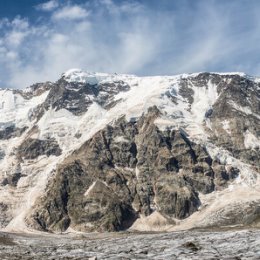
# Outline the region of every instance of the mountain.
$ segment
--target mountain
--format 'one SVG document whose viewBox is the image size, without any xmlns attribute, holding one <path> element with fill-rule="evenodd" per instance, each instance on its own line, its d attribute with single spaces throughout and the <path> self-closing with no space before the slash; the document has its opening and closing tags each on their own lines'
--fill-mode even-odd
<svg viewBox="0 0 260 260">
<path fill-rule="evenodd" d="M 260 226 L 260 191 L 259 187 L 260 157 L 260 79 L 241 73 L 201 73 L 170 76 L 139 77 L 132 75 L 125 75 L 84 72 L 76 69 L 65 72 L 57 82 L 38 83 L 23 90 L 0 89 L 0 228 L 6 231 L 34 232 L 39 231 L 57 232 L 74 231 L 116 231 L 128 229 L 139 230 L 173 230 L 222 226 Z"/>
</svg>

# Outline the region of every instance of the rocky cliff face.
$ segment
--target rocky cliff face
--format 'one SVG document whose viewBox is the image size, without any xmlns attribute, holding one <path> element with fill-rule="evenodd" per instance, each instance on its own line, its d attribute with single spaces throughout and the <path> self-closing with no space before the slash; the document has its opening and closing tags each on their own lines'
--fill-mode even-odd
<svg viewBox="0 0 260 260">
<path fill-rule="evenodd" d="M 29 229 L 56 232 L 69 230 L 92 231 L 116 231 L 128 229 L 148 230 L 177 229 L 223 225 L 259 225 L 260 199 L 259 182 L 260 160 L 259 154 L 260 140 L 260 85 L 259 81 L 244 74 L 234 73 L 222 74 L 204 73 L 166 77 L 149 77 L 141 78 L 129 75 L 114 75 L 94 73 L 87 73 L 77 70 L 72 70 L 62 75 L 61 79 L 54 83 L 37 84 L 23 91 L 0 90 L 2 106 L 1 110 L 0 149 L 1 154 L 0 191 L 0 225 L 7 230 L 25 231 Z"/>
</svg>

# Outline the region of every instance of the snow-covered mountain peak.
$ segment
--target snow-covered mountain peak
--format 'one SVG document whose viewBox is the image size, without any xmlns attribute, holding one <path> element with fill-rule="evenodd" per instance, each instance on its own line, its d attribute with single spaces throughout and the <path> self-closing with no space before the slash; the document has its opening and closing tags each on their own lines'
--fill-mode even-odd
<svg viewBox="0 0 260 260">
<path fill-rule="evenodd" d="M 125 80 L 135 80 L 143 78 L 144 79 L 156 80 L 160 79 L 164 80 L 181 79 L 190 79 L 195 78 L 202 75 L 220 76 L 226 77 L 239 76 L 239 77 L 247 79 L 256 83 L 260 83 L 260 78 L 249 75 L 243 72 L 209 72 L 185 73 L 181 74 L 164 76 L 153 76 L 141 77 L 134 75 L 124 74 L 110 73 L 106 73 L 86 71 L 78 68 L 73 68 L 63 73 L 61 77 L 65 80 L 70 83 L 78 83 L 94 85 L 105 82 L 111 82 L 120 80 L 124 81 Z"/>
<path fill-rule="evenodd" d="M 66 80 L 67 82 L 82 83 L 87 83 L 93 85 L 97 84 L 101 81 L 108 78 L 109 77 L 111 77 L 111 75 L 106 73 L 93 72 L 85 71 L 82 70 L 77 68 L 73 68 L 75 69 L 71 69 L 62 74 L 62 78 Z"/>
<path fill-rule="evenodd" d="M 245 78 L 256 83 L 259 83 L 260 82 L 260 78 L 255 76 L 250 75 L 244 72 L 215 72 L 211 74 L 217 74 L 223 76 L 240 76 L 241 78 Z"/>
<path fill-rule="evenodd" d="M 10 230 L 25 230 L 29 227 L 43 230 L 66 229 L 68 225 L 76 230 L 96 230 L 101 223 L 104 229 L 117 230 L 126 226 L 112 226 L 114 220 L 121 216 L 132 216 L 132 219 L 124 219 L 127 223 L 156 211 L 170 218 L 185 218 L 194 213 L 202 217 L 199 225 L 209 225 L 212 218 L 206 219 L 213 212 L 209 205 L 219 202 L 217 194 L 230 194 L 230 199 L 235 198 L 238 189 L 243 189 L 242 185 L 260 201 L 260 194 L 252 189 L 259 179 L 256 172 L 260 170 L 259 143 L 259 115 L 260 86 L 256 78 L 238 72 L 224 73 L 214 73 L 204 72 L 171 76 L 152 76 L 142 77 L 131 75 L 85 72 L 79 69 L 72 69 L 62 74 L 57 82 L 37 83 L 25 90 L 0 90 L 0 227 L 6 227 Z M 96 219 L 96 216 L 110 216 L 114 208 L 127 210 L 109 219 Z M 100 199 L 107 198 L 109 207 L 100 209 L 95 207 Z M 224 203 L 223 208 L 229 213 L 230 208 Z M 235 219 L 232 223 L 240 223 L 241 219 Z M 206 210 L 198 210 L 201 204 Z M 249 195 L 245 204 L 252 199 Z M 92 212 L 98 212 L 93 219 Z"/>
</svg>

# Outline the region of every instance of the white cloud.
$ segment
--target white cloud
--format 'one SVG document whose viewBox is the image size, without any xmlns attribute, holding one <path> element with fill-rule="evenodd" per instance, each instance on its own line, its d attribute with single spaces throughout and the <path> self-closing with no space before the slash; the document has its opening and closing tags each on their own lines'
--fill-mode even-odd
<svg viewBox="0 0 260 260">
<path fill-rule="evenodd" d="M 6 57 L 11 60 L 15 60 L 19 57 L 17 57 L 17 53 L 12 51 L 8 52 L 6 52 Z"/>
<path fill-rule="evenodd" d="M 17 16 L 11 23 L 11 24 L 15 29 L 24 30 L 28 29 L 29 25 L 29 23 L 27 19 L 24 19 L 19 16 Z"/>
<path fill-rule="evenodd" d="M 38 10 L 47 11 L 51 11 L 55 9 L 59 6 L 59 4 L 57 0 L 50 0 L 50 1 L 37 5 L 36 8 Z"/>
<path fill-rule="evenodd" d="M 143 9 L 145 7 L 139 3 L 132 1 L 127 1 L 123 2 L 119 5 L 120 4 L 116 4 L 111 0 L 100 0 L 100 3 L 107 8 L 108 11 L 113 14 L 128 13 L 136 13 Z"/>
<path fill-rule="evenodd" d="M 18 31 L 13 31 L 11 32 L 7 35 L 5 39 L 8 46 L 11 47 L 17 47 L 22 43 L 26 36 L 28 32 L 24 31 L 26 32 Z"/>
<path fill-rule="evenodd" d="M 62 8 L 56 11 L 52 16 L 54 20 L 77 20 L 86 18 L 88 16 L 88 12 L 83 8 L 82 7 L 77 5 L 72 5 L 74 6 L 65 6 Z"/>
</svg>

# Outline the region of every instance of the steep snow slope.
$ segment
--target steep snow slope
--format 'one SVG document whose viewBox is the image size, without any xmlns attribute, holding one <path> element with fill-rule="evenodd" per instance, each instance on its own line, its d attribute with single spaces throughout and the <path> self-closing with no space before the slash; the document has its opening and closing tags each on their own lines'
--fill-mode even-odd
<svg viewBox="0 0 260 260">
<path fill-rule="evenodd" d="M 213 160 L 227 167 L 233 167 L 239 170 L 239 177 L 225 186 L 208 194 L 200 194 L 199 197 L 202 204 L 197 212 L 184 220 L 180 221 L 172 218 L 178 225 L 178 229 L 221 224 L 226 224 L 220 221 L 230 213 L 229 207 L 237 206 L 233 213 L 239 212 L 249 203 L 260 203 L 259 176 L 259 79 L 250 77 L 242 73 L 201 73 L 172 76 L 139 77 L 132 75 L 124 75 L 84 72 L 77 69 L 73 69 L 64 73 L 58 82 L 35 85 L 23 91 L 9 90 L 0 90 L 0 183 L 0 224 L 5 230 L 18 231 L 29 231 L 25 220 L 39 197 L 44 196 L 47 187 L 54 177 L 59 166 L 87 141 L 109 124 L 115 124 L 124 114 L 128 122 L 135 122 L 148 112 L 150 108 L 156 106 L 161 114 L 153 121 L 160 131 L 178 131 L 192 142 L 199 144 L 205 148 Z M 132 228 L 140 229 L 139 221 L 150 223 L 151 215 L 145 216 L 141 214 Z M 155 205 L 154 218 L 165 219 Z M 116 140 L 120 143 L 124 142 L 124 137 L 118 135 Z M 254 206 L 254 215 L 259 210 Z M 246 100 L 239 92 L 246 94 Z M 169 229 L 168 222 L 164 227 Z M 236 129 L 241 126 L 241 132 Z M 219 217 L 213 217 L 217 212 Z M 181 169 L 177 172 L 181 174 Z M 220 110 L 224 107 L 225 111 Z"/>
</svg>

